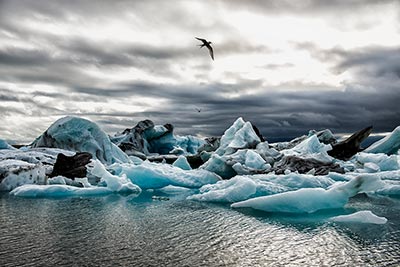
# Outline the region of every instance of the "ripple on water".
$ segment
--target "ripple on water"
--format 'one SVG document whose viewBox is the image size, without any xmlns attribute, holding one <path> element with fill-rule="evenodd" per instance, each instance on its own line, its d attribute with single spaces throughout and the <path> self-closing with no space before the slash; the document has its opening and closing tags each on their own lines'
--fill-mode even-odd
<svg viewBox="0 0 400 267">
<path fill-rule="evenodd" d="M 126 266 L 130 265 L 141 266 L 343 266 L 395 266 L 400 260 L 400 221 L 395 214 L 399 212 L 398 205 L 386 205 L 379 202 L 377 213 L 383 216 L 388 215 L 389 223 L 383 226 L 369 225 L 340 225 L 324 222 L 310 222 L 310 217 L 276 216 L 267 213 L 245 212 L 230 209 L 229 206 L 171 199 L 170 201 L 152 201 L 150 196 L 145 195 L 137 198 L 118 196 L 110 196 L 95 198 L 37 199 L 26 199 L 11 197 L 7 194 L 0 197 L 0 266 Z M 372 205 L 361 200 L 353 200 L 350 206 Z"/>
</svg>

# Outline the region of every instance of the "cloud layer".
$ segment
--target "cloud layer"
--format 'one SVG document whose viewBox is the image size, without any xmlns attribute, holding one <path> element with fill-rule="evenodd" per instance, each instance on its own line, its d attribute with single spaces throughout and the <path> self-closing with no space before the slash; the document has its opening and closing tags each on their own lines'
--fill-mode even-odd
<svg viewBox="0 0 400 267">
<path fill-rule="evenodd" d="M 338 133 L 349 133 L 372 124 L 376 132 L 387 132 L 400 125 L 398 104 L 400 100 L 400 8 L 397 1 L 305 1 L 303 5 L 293 1 L 175 1 L 171 2 L 149 1 L 116 1 L 111 5 L 109 1 L 40 1 L 0 1 L 0 122 L 0 138 L 22 142 L 30 142 L 42 132 L 56 119 L 68 115 L 82 116 L 95 121 L 110 134 L 133 126 L 140 120 L 148 118 L 159 124 L 172 123 L 178 134 L 219 135 L 239 116 L 252 121 L 269 140 L 285 137 L 290 138 L 306 133 L 311 129 L 329 128 Z M 211 61 L 206 50 L 197 48 L 195 36 L 211 39 L 215 50 L 215 62 Z M 336 22 L 338 13 L 341 17 L 341 23 Z"/>
</svg>

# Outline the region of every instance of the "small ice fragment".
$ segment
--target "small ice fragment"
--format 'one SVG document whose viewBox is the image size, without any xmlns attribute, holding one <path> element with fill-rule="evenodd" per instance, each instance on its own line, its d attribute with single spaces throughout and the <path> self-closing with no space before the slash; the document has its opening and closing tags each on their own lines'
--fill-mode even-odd
<svg viewBox="0 0 400 267">
<path fill-rule="evenodd" d="M 353 213 L 354 214 L 336 216 L 331 218 L 330 217 L 330 221 L 337 222 L 359 223 L 382 224 L 385 224 L 388 220 L 384 217 L 380 217 L 368 210 L 364 210 L 366 211 L 361 211 Z"/>
</svg>

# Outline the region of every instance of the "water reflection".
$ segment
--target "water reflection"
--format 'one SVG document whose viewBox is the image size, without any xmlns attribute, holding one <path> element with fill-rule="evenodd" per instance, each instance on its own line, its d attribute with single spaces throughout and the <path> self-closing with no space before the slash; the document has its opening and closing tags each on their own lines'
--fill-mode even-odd
<svg viewBox="0 0 400 267">
<path fill-rule="evenodd" d="M 95 198 L 29 199 L 11 197 L 7 194 L 0 196 L 0 266 L 72 266 L 126 266 L 130 265 L 143 266 L 315 266 L 372 266 L 394 264 L 399 261 L 400 225 L 398 200 L 388 199 L 353 199 L 346 209 L 327 211 L 312 215 L 271 214 L 249 210 L 233 210 L 227 205 L 187 201 L 179 197 L 170 197 L 169 201 L 152 200 L 152 192 L 136 196 L 113 195 Z M 350 212 L 359 207 L 369 208 L 375 213 L 388 218 L 390 223 L 383 225 L 338 224 L 327 222 L 326 218 Z"/>
</svg>

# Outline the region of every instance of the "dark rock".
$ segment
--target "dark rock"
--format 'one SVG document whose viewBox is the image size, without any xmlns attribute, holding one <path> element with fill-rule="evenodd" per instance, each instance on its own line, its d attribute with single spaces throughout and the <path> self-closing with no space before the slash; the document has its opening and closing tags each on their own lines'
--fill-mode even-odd
<svg viewBox="0 0 400 267">
<path fill-rule="evenodd" d="M 331 163 L 326 163 L 319 161 L 315 159 L 306 159 L 294 156 L 286 156 L 276 163 L 271 171 L 275 171 L 276 174 L 284 174 L 285 170 L 289 170 L 292 172 L 307 173 L 313 169 L 315 170 L 314 175 L 325 175 L 330 172 L 345 173 L 344 169 L 337 164 Z"/>
<path fill-rule="evenodd" d="M 332 145 L 332 150 L 328 151 L 329 155 L 338 159 L 345 160 L 347 160 L 362 150 L 360 146 L 363 141 L 369 136 L 372 131 L 372 126 L 369 126 L 355 133 L 345 140 L 337 143 L 337 144 Z"/>
<path fill-rule="evenodd" d="M 81 178 L 86 177 L 87 173 L 86 166 L 92 158 L 91 154 L 87 152 L 79 152 L 70 157 L 63 154 L 62 153 L 58 154 L 57 159 L 53 168 L 53 172 L 48 176 L 52 177 L 60 175 L 72 179 L 77 178 Z"/>
</svg>

